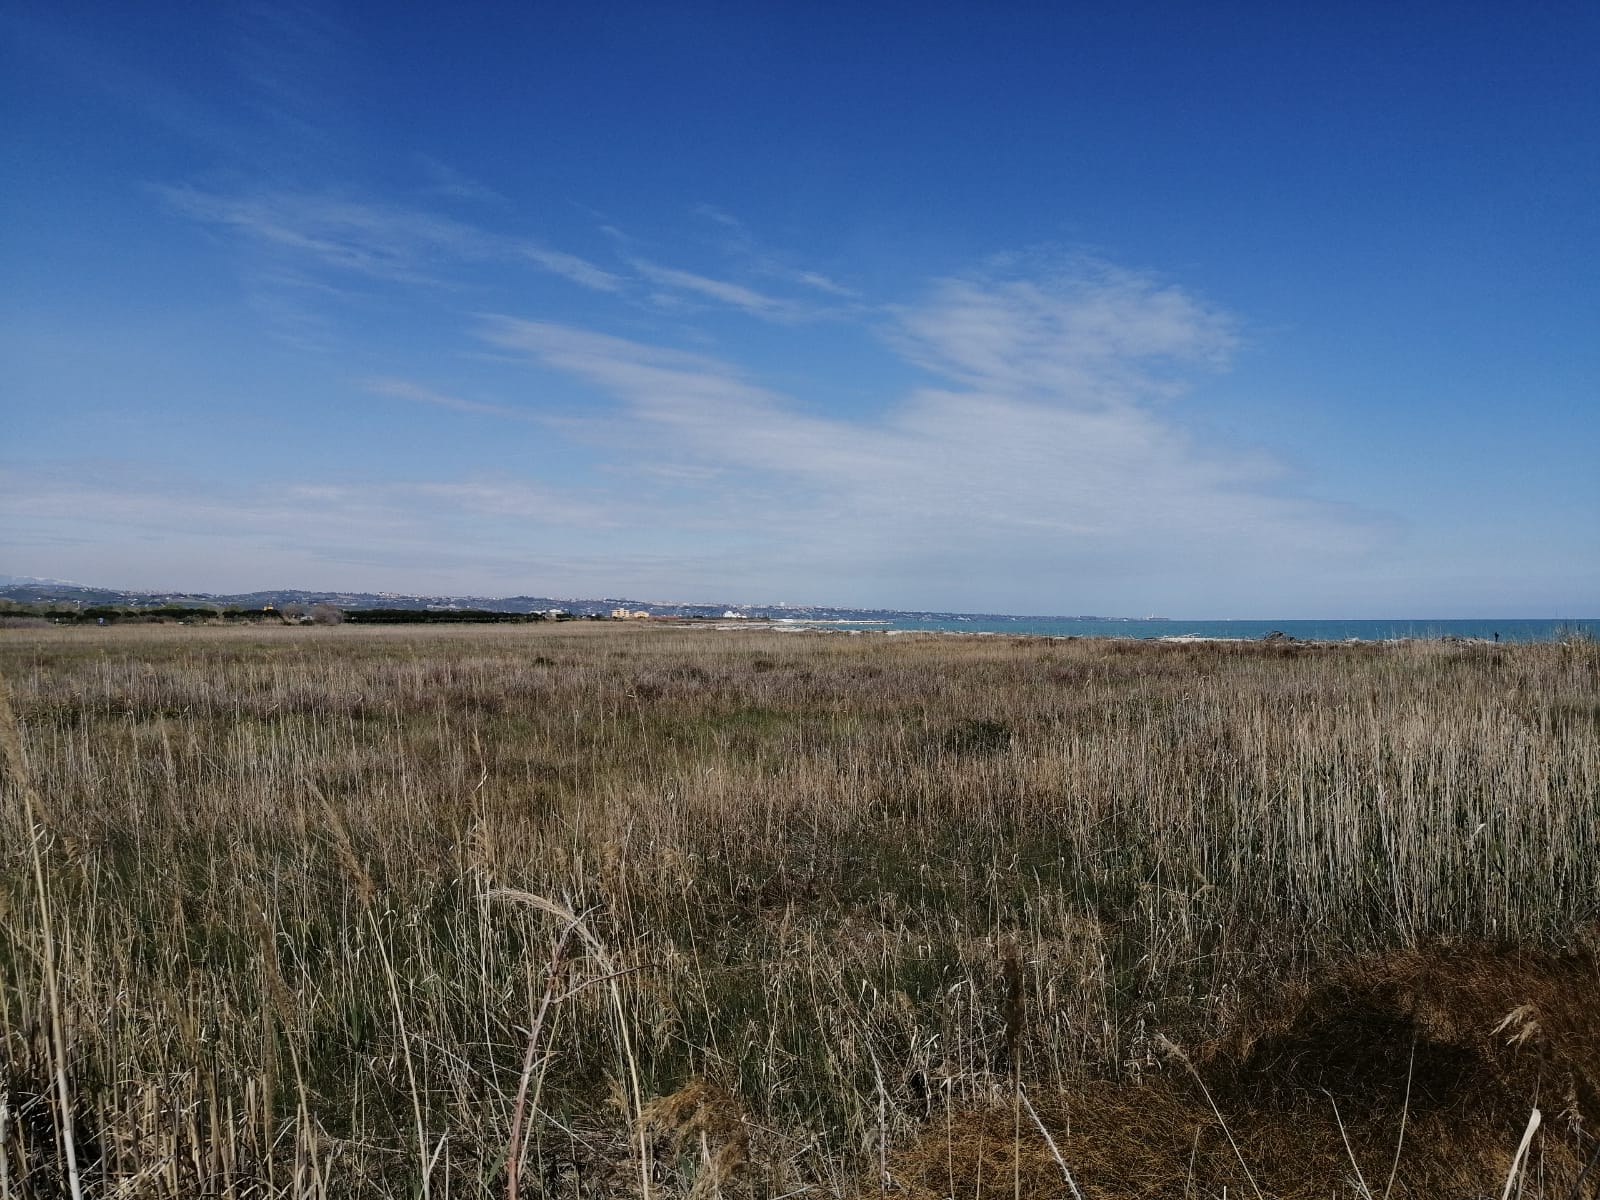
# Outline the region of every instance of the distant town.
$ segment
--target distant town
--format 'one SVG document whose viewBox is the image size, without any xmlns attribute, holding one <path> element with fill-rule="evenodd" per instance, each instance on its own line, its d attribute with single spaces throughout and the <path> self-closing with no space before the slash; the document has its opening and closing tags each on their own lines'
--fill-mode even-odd
<svg viewBox="0 0 1600 1200">
<path fill-rule="evenodd" d="M 612 597 L 582 598 L 521 595 L 508 597 L 440 596 L 387 592 L 352 592 L 285 589 L 226 594 L 150 591 L 87 586 L 64 581 L 0 576 L 0 616 L 5 613 L 77 623 L 83 621 L 219 619 L 244 620 L 276 619 L 309 623 L 496 622 L 552 620 L 744 620 L 804 622 L 888 622 L 910 620 L 1007 619 L 1012 614 L 985 614 L 804 605 L 665 602 Z M 1082 615 L 1066 618 L 1087 621 L 1165 622 L 1165 617 L 1124 618 Z"/>
</svg>

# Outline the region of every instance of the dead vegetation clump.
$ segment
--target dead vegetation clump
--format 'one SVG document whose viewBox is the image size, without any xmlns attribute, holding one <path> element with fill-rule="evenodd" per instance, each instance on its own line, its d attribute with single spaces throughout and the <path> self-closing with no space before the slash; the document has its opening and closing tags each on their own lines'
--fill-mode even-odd
<svg viewBox="0 0 1600 1200">
<path fill-rule="evenodd" d="M 967 1200 L 985 1195 L 1107 1200 L 1221 1195 L 1221 1185 L 1246 1186 L 1237 1168 L 1219 1178 L 1216 1169 L 1228 1147 L 1210 1112 L 1170 1080 L 1158 1079 L 1137 1086 L 1096 1080 L 1052 1096 L 1031 1098 L 1034 1112 L 1010 1099 L 978 1110 L 950 1109 L 935 1115 L 919 1140 L 889 1158 L 887 1194 L 909 1200 Z"/>
<path fill-rule="evenodd" d="M 1169 1071 L 1136 1084 L 1096 1081 L 1044 1098 L 936 1115 L 919 1138 L 889 1163 L 895 1194 L 910 1198 L 975 1197 L 986 1193 L 1119 1200 L 1258 1195 L 1273 1200 L 1308 1200 L 1332 1196 L 1430 1198 L 1494 1196 L 1509 1176 L 1532 1111 L 1543 1114 L 1522 1166 L 1523 1196 L 1582 1197 L 1580 1178 L 1596 1153 L 1600 1106 L 1600 964 L 1593 953 L 1553 954 L 1469 946 L 1436 946 L 1358 960 L 1242 1013 L 1229 1033 L 1189 1056 L 1174 1046 Z"/>
<path fill-rule="evenodd" d="M 684 1173 L 692 1178 L 687 1194 L 692 1200 L 721 1195 L 738 1181 L 750 1161 L 750 1137 L 747 1117 L 739 1100 L 730 1091 L 698 1076 L 673 1093 L 653 1099 L 643 1107 L 639 1120 L 656 1156 L 690 1160 Z"/>
</svg>

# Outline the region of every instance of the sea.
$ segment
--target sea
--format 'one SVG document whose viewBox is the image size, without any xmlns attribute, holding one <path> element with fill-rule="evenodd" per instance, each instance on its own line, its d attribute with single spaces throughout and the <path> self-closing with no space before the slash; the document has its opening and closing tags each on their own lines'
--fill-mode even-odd
<svg viewBox="0 0 1600 1200">
<path fill-rule="evenodd" d="M 1600 638 L 1600 619 L 1485 619 L 1269 620 L 1100 619 L 1030 616 L 895 614 L 891 619 L 835 623 L 840 626 L 883 631 L 923 631 L 1072 637 L 1261 639 L 1276 631 L 1306 641 L 1367 641 L 1456 638 L 1508 642 L 1544 642 L 1578 638 Z"/>
</svg>

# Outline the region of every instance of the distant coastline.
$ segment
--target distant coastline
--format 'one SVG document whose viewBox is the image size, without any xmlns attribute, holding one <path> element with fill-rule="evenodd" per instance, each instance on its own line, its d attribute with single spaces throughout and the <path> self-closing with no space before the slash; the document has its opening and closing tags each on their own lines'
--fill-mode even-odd
<svg viewBox="0 0 1600 1200">
<path fill-rule="evenodd" d="M 1325 643 L 1417 640 L 1452 640 L 1512 643 L 1559 641 L 1571 637 L 1600 638 L 1600 621 L 1539 619 L 1493 620 L 1301 620 L 1163 621 L 1159 624 L 1129 620 L 1038 617 L 951 617 L 816 621 L 755 619 L 708 622 L 713 629 L 819 629 L 896 634 L 920 632 L 951 635 L 1107 638 L 1128 638 L 1169 642 L 1259 641 L 1280 635 L 1283 641 Z"/>
<path fill-rule="evenodd" d="M 1277 632 L 1293 640 L 1325 642 L 1455 638 L 1507 642 L 1552 641 L 1574 636 L 1600 638 L 1600 618 L 1190 620 L 1168 617 L 1042 616 L 870 609 L 824 606 L 676 603 L 614 598 L 428 596 L 415 594 L 282 590 L 229 594 L 158 592 L 92 587 L 52 580 L 14 580 L 0 587 L 0 607 L 27 614 L 87 616 L 92 610 L 107 615 L 184 617 L 209 613 L 240 619 L 328 606 L 365 623 L 387 620 L 404 622 L 411 613 L 420 621 L 454 623 L 550 619 L 615 619 L 619 612 L 638 620 L 684 619 L 719 627 L 961 633 L 1069 637 L 1259 640 Z"/>
</svg>

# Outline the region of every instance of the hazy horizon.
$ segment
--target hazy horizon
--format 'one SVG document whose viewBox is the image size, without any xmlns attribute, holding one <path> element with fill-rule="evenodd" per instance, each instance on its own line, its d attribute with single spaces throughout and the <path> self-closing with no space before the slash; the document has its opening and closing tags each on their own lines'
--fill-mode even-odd
<svg viewBox="0 0 1600 1200">
<path fill-rule="evenodd" d="M 1406 625 L 1433 622 L 1449 623 L 1520 622 L 1558 624 L 1569 621 L 1587 625 L 1600 621 L 1600 617 L 1579 613 L 1493 613 L 1472 617 L 1449 617 L 1436 614 L 1385 614 L 1363 617 L 1324 613 L 1305 616 L 1254 614 L 1225 615 L 1162 612 L 1142 613 L 1098 612 L 1089 617 L 1088 610 L 1021 612 L 937 609 L 914 605 L 883 607 L 842 605 L 823 600 L 808 601 L 665 597 L 623 593 L 567 594 L 544 592 L 486 594 L 466 592 L 419 592 L 413 589 L 391 589 L 380 592 L 364 589 L 306 588 L 289 585 L 225 590 L 213 588 L 135 588 L 109 584 L 0 574 L 0 587 L 25 586 L 58 586 L 155 595 L 186 595 L 225 598 L 229 596 L 274 593 L 397 595 L 425 599 L 504 601 L 522 597 L 582 603 L 620 601 L 661 606 L 749 608 L 754 609 L 810 609 L 1048 620 L 1103 619 L 1109 622 L 1171 621 L 1206 624 L 1282 622 L 1288 624 L 1391 623 Z"/>
</svg>

